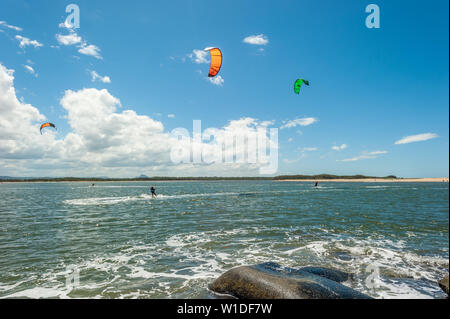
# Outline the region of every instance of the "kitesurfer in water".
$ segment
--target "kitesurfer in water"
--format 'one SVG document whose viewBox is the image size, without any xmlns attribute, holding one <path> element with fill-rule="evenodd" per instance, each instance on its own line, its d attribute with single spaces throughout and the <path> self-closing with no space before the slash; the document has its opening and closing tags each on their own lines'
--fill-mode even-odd
<svg viewBox="0 0 450 319">
<path fill-rule="evenodd" d="M 157 196 L 155 188 L 153 186 L 149 189 L 151 190 L 152 198 Z"/>
<path fill-rule="evenodd" d="M 313 187 L 317 188 L 318 186 L 318 182 L 315 182 L 315 186 Z"/>
</svg>

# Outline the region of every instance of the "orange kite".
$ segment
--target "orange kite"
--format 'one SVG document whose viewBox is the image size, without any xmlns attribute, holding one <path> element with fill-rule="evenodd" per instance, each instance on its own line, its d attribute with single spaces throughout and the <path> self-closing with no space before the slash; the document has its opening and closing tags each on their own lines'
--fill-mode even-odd
<svg viewBox="0 0 450 319">
<path fill-rule="evenodd" d="M 207 48 L 205 50 L 210 52 L 211 58 L 210 70 L 209 71 L 208 77 L 213 77 L 217 75 L 221 67 L 222 63 L 222 52 L 217 48 Z"/>
<path fill-rule="evenodd" d="M 56 131 L 56 126 L 54 124 L 47 122 L 49 123 L 45 123 L 40 126 L 40 132 L 42 136 L 42 129 L 46 127 L 51 127 L 55 128 Z"/>
</svg>

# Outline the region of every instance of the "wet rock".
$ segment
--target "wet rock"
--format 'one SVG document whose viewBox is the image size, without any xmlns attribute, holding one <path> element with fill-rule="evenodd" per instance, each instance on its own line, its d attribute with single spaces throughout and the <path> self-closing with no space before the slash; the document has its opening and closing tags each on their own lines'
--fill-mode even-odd
<svg viewBox="0 0 450 319">
<path fill-rule="evenodd" d="M 370 299 L 370 297 L 354 290 L 339 283 L 346 280 L 350 275 L 337 270 L 318 267 L 305 267 L 297 269 L 283 267 L 275 263 L 266 263 L 252 266 L 243 266 L 232 269 L 223 274 L 211 284 L 209 288 L 216 293 L 224 294 L 228 294 L 241 299 Z"/>
<path fill-rule="evenodd" d="M 315 275 L 326 278 L 339 283 L 346 281 L 352 276 L 345 272 L 339 270 L 327 268 L 319 267 L 303 267 L 296 269 L 295 268 L 283 267 L 276 263 L 269 262 L 257 265 L 253 267 L 261 267 L 264 272 L 265 269 L 269 269 L 281 273 L 296 275 L 294 274 L 300 275 L 307 276 L 306 272 L 307 273 Z"/>
<path fill-rule="evenodd" d="M 438 282 L 439 285 L 448 296 L 449 292 L 449 275 L 446 276 Z"/>
<path fill-rule="evenodd" d="M 339 270 L 326 268 L 318 267 L 303 267 L 299 269 L 314 274 L 340 283 L 349 280 L 353 276 L 349 274 Z"/>
</svg>

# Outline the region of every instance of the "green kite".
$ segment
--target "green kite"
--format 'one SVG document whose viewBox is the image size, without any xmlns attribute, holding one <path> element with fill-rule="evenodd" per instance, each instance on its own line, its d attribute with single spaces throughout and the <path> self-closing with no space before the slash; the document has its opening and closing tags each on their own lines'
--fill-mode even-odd
<svg viewBox="0 0 450 319">
<path fill-rule="evenodd" d="M 303 83 L 308 86 L 309 86 L 309 81 L 308 81 L 304 79 L 297 79 L 295 82 L 294 86 L 294 90 L 296 94 L 299 94 L 300 90 L 301 87 Z"/>
</svg>

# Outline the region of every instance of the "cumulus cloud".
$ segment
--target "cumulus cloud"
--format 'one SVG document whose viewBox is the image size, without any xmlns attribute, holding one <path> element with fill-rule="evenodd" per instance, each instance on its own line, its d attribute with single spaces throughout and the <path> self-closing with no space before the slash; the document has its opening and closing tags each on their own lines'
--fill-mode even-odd
<svg viewBox="0 0 450 319">
<path fill-rule="evenodd" d="M 0 26 L 1 26 L 17 31 L 23 31 L 23 29 L 19 27 L 13 25 L 9 25 L 6 21 L 0 21 Z"/>
<path fill-rule="evenodd" d="M 256 162 L 239 162 L 223 163 L 223 161 L 194 163 L 190 162 L 174 163 L 171 157 L 171 149 L 180 144 L 189 147 L 200 147 L 206 157 L 213 157 L 217 154 L 235 154 L 236 159 L 248 156 L 245 145 L 237 143 L 233 138 L 248 136 L 266 128 L 267 123 L 251 118 L 243 118 L 231 121 L 221 128 L 205 130 L 199 140 L 190 134 L 186 140 L 180 140 L 165 129 L 162 123 L 145 115 L 141 115 L 130 109 L 122 110 L 121 101 L 104 89 L 87 88 L 79 90 L 66 90 L 60 100 L 60 104 L 65 111 L 68 127 L 63 135 L 62 130 L 55 131 L 49 130 L 40 135 L 38 126 L 47 119 L 59 127 L 61 123 L 56 119 L 48 119 L 35 107 L 20 101 L 15 95 L 13 71 L 0 64 L 0 173 L 4 175 L 27 176 L 135 176 L 145 172 L 149 175 L 173 175 L 182 176 L 203 175 L 207 176 L 254 175 L 259 174 L 259 168 L 267 166 L 269 154 L 261 154 L 262 161 Z M 258 142 L 266 146 L 269 142 L 268 137 L 265 133 Z"/>
<path fill-rule="evenodd" d="M 332 148 L 331 149 L 336 151 L 340 151 L 346 149 L 347 147 L 347 145 L 345 144 L 343 144 L 339 146 L 334 145 L 336 146 L 332 146 Z"/>
<path fill-rule="evenodd" d="M 71 25 L 67 25 L 66 23 L 62 23 L 58 26 L 65 28 L 69 30 L 69 34 L 65 35 L 60 34 L 56 34 L 55 36 L 57 40 L 60 45 L 70 46 L 74 45 L 78 48 L 78 52 L 84 55 L 92 56 L 98 59 L 103 59 L 100 53 L 100 49 L 97 45 L 90 44 L 86 41 L 80 36 L 72 29 Z"/>
<path fill-rule="evenodd" d="M 85 55 L 92 56 L 98 59 L 102 59 L 102 57 L 100 54 L 100 48 L 94 45 L 90 44 L 83 43 L 79 49 L 78 52 Z"/>
<path fill-rule="evenodd" d="M 338 161 L 347 162 L 358 161 L 364 159 L 372 159 L 376 158 L 380 155 L 386 154 L 389 152 L 385 151 L 373 151 L 369 152 L 364 152 L 360 155 L 355 157 L 342 160 L 338 160 Z"/>
<path fill-rule="evenodd" d="M 90 159 L 95 162 L 112 162 L 111 160 L 115 158 L 119 158 L 125 159 L 124 155 L 136 152 L 134 156 L 130 158 L 130 162 L 137 161 L 148 152 L 153 153 L 164 148 L 164 145 L 158 145 L 155 143 L 162 143 L 161 138 L 164 137 L 162 123 L 145 116 L 137 115 L 133 110 L 125 110 L 120 113 L 116 111 L 121 105 L 120 100 L 114 97 L 106 89 L 100 90 L 90 88 L 77 91 L 67 90 L 60 102 L 63 107 L 67 112 L 67 119 L 74 133 L 78 135 Z M 151 151 L 149 149 L 151 144 Z"/>
<path fill-rule="evenodd" d="M 192 53 L 187 56 L 194 62 L 198 64 L 207 63 L 209 63 L 210 62 L 208 58 L 209 56 L 209 52 L 204 50 L 202 50 L 194 49 Z"/>
<path fill-rule="evenodd" d="M 292 120 L 282 122 L 285 123 L 279 128 L 281 129 L 290 128 L 298 126 L 308 126 L 318 121 L 316 118 L 312 117 L 309 117 L 305 118 L 299 118 Z"/>
<path fill-rule="evenodd" d="M 424 134 L 420 134 L 403 137 L 403 138 L 395 142 L 395 144 L 404 144 L 416 142 L 424 141 L 436 138 L 438 137 L 438 135 L 433 133 L 422 133 Z"/>
<path fill-rule="evenodd" d="M 27 47 L 28 46 L 34 46 L 35 48 L 44 46 L 43 45 L 43 44 L 35 40 L 31 40 L 28 38 L 24 37 L 20 35 L 16 35 L 15 38 L 20 41 L 19 44 L 20 47 L 23 48 Z"/>
<path fill-rule="evenodd" d="M 75 33 L 76 32 L 71 32 L 70 34 L 66 35 L 56 34 L 56 38 L 59 44 L 67 46 L 74 45 L 82 42 L 82 38 Z"/>
<path fill-rule="evenodd" d="M 109 76 L 101 76 L 95 71 L 91 71 L 91 78 L 92 82 L 99 81 L 105 83 L 111 83 L 111 80 Z"/>
<path fill-rule="evenodd" d="M 46 119 L 34 106 L 22 102 L 18 99 L 13 85 L 14 77 L 14 71 L 7 69 L 0 63 L 0 152 L 2 159 L 9 159 L 13 160 L 31 158 L 40 158 L 46 154 L 42 153 L 48 148 L 39 138 L 39 122 Z"/>
<path fill-rule="evenodd" d="M 211 83 L 218 86 L 222 86 L 224 82 L 224 79 L 219 75 L 218 75 L 214 77 L 208 77 L 207 80 Z"/>
<path fill-rule="evenodd" d="M 248 36 L 245 38 L 243 40 L 244 43 L 255 45 L 267 45 L 269 41 L 267 37 L 263 34 L 258 34 L 260 35 L 256 35 Z"/>
</svg>

